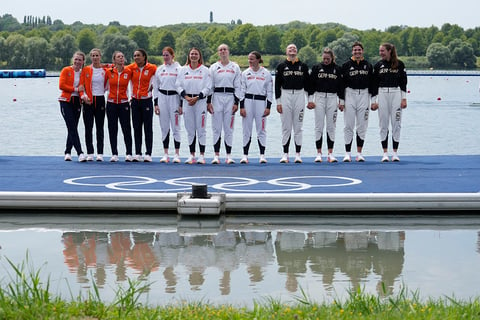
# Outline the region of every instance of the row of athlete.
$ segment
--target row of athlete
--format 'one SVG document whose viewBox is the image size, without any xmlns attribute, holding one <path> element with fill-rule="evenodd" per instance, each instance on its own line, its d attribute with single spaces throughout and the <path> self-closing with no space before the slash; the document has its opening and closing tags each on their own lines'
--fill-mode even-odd
<svg viewBox="0 0 480 320">
<path fill-rule="evenodd" d="M 352 58 L 341 67 L 336 66 L 333 52 L 328 48 L 324 50 L 321 63 L 314 66 L 310 74 L 307 66 L 298 59 L 296 46 L 292 44 L 287 47 L 286 60 L 277 66 L 275 88 L 269 71 L 259 65 L 263 62 L 260 54 L 255 51 L 248 55 L 249 68 L 242 72 L 236 63 L 229 60 L 229 48 L 224 43 L 218 47 L 219 61 L 208 68 L 204 65 L 200 49 L 192 48 L 188 53 L 186 65 L 182 67 L 174 60 L 174 50 L 167 46 L 163 51 L 164 64 L 157 67 L 147 62 L 147 53 L 140 48 L 134 52 L 134 63 L 126 67 L 124 55 L 120 52 L 114 52 L 112 64 L 107 67 L 100 62 L 101 55 L 99 49 L 93 49 L 90 53 L 92 65 L 83 67 L 85 56 L 78 52 L 74 55 L 73 66 L 63 68 L 60 77 L 60 87 L 62 94 L 59 100 L 68 131 L 64 160 L 71 160 L 72 145 L 79 155 L 79 161 L 93 160 L 93 125 L 95 121 L 97 134 L 97 161 L 103 161 L 103 128 L 105 113 L 105 92 L 108 92 L 106 110 L 113 162 L 118 161 L 117 138 L 119 121 L 123 132 L 126 149 L 126 161 L 152 161 L 151 155 L 153 142 L 152 117 L 153 111 L 159 115 L 164 151 L 161 162 L 170 162 L 169 151 L 170 131 L 173 136 L 175 152 L 173 162 L 180 163 L 180 125 L 179 116 L 183 115 L 188 138 L 190 154 L 185 163 L 205 163 L 206 125 L 207 112 L 212 113 L 212 127 L 215 153 L 212 163 L 218 165 L 223 130 L 226 153 L 226 163 L 234 163 L 231 153 L 234 121 L 234 115 L 239 110 L 242 117 L 243 137 L 243 156 L 240 163 L 248 163 L 248 154 L 254 122 L 256 129 L 261 163 L 266 163 L 265 153 L 266 137 L 266 118 L 270 113 L 274 90 L 277 103 L 277 111 L 281 114 L 283 155 L 280 162 L 289 163 L 288 152 L 292 129 L 294 133 L 295 149 L 295 162 L 301 162 L 302 126 L 306 91 L 308 95 L 307 109 L 315 109 L 315 124 L 317 155 L 314 161 L 321 162 L 322 135 L 325 118 L 327 123 L 327 134 L 328 162 L 337 162 L 332 153 L 335 136 L 335 123 L 337 109 L 345 112 L 345 139 L 346 155 L 343 161 L 351 161 L 351 149 L 355 124 L 357 133 L 357 161 L 364 161 L 361 152 L 368 122 L 368 109 L 376 110 L 386 102 L 398 101 L 398 110 L 405 107 L 406 75 L 403 63 L 397 59 L 394 46 L 387 43 L 381 46 L 382 65 L 374 69 L 363 57 L 363 45 L 357 41 L 352 47 Z M 392 107 L 384 106 L 380 118 L 382 136 L 382 123 L 386 119 L 386 132 L 382 142 L 385 154 L 381 161 L 388 161 L 388 119 L 392 119 L 394 153 L 392 160 L 399 161 L 397 150 L 401 117 L 395 116 L 396 125 L 390 115 Z M 82 152 L 77 129 L 82 103 L 87 149 L 87 157 Z M 130 124 L 130 116 L 133 124 L 136 156 L 132 156 L 132 142 Z M 145 134 L 146 153 L 142 159 L 142 130 Z M 200 152 L 198 160 L 195 155 L 197 138 Z M 132 84 L 131 101 L 127 92 L 129 83 Z"/>
</svg>

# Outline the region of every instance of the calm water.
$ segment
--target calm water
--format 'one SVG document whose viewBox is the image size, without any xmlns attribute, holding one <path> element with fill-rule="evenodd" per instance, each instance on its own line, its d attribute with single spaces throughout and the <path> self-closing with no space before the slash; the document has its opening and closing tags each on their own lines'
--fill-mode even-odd
<svg viewBox="0 0 480 320">
<path fill-rule="evenodd" d="M 480 132 L 477 125 L 480 121 L 480 107 L 472 107 L 471 102 L 480 102 L 479 84 L 480 76 L 469 76 L 431 77 L 409 76 L 408 108 L 403 113 L 402 134 L 399 152 L 405 155 L 448 154 L 480 154 Z M 63 155 L 66 136 L 66 128 L 60 113 L 57 98 L 59 94 L 58 85 L 58 78 L 45 78 L 41 79 L 0 79 L 0 110 L 3 132 L 0 136 L 0 155 Z M 268 121 L 267 157 L 280 157 L 282 152 L 280 118 L 273 105 Z M 381 149 L 378 137 L 378 117 L 376 111 L 371 113 L 364 151 L 365 155 L 381 155 Z M 304 140 L 302 152 L 305 156 L 316 156 L 313 130 L 314 122 L 313 111 L 307 109 L 304 124 Z M 343 114 L 339 112 L 334 153 L 341 157 L 344 153 L 343 130 Z M 241 117 L 237 114 L 233 151 L 235 157 L 240 158 L 242 153 Z M 154 159 L 163 155 L 158 118 L 155 115 L 154 128 Z M 210 129 L 208 128 L 207 150 L 206 154 L 207 158 L 214 156 Z M 185 130 L 183 130 L 181 156 L 185 158 L 188 153 Z M 251 155 L 256 156 L 258 152 L 257 144 L 252 142 Z M 105 153 L 110 154 L 107 130 L 105 129 L 106 144 Z M 81 120 L 79 127 L 83 144 L 83 124 Z M 122 148 L 123 140 L 120 132 L 119 137 L 119 147 Z M 125 152 L 120 148 L 120 155 Z"/>
<path fill-rule="evenodd" d="M 422 297 L 453 296 L 466 299 L 480 295 L 480 217 L 416 217 L 412 218 L 396 217 L 373 218 L 341 217 L 337 220 L 329 217 L 248 217 L 227 217 L 223 220 L 177 220 L 177 216 L 111 216 L 107 215 L 82 217 L 10 214 L 2 212 L 0 216 L 0 282 L 10 282 L 11 271 L 8 267 L 7 258 L 17 264 L 27 261 L 42 271 L 44 278 L 50 277 L 52 291 L 68 297 L 89 291 L 94 281 L 100 287 L 101 297 L 108 301 L 114 299 L 115 287 L 128 284 L 127 279 L 140 279 L 153 285 L 144 300 L 154 304 L 164 304 L 185 299 L 252 306 L 252 301 L 270 297 L 291 301 L 304 290 L 314 300 L 328 300 L 346 296 L 349 288 L 360 286 L 370 293 L 384 294 L 381 288 L 385 286 L 387 295 L 398 293 L 403 288 L 419 291 Z M 400 154 L 416 155 L 435 154 L 480 154 L 480 149 L 480 108 L 470 104 L 480 101 L 478 89 L 480 77 L 428 77 L 410 76 L 409 80 L 408 107 L 404 112 Z M 66 131 L 58 103 L 58 78 L 39 79 L 0 79 L 0 110 L 3 132 L 0 136 L 0 155 L 63 155 Z M 280 157 L 280 117 L 273 108 L 268 125 L 267 157 Z M 366 155 L 380 155 L 377 113 L 372 112 L 364 151 Z M 303 155 L 314 157 L 313 112 L 306 110 Z M 343 113 L 338 114 L 336 155 L 343 156 Z M 158 120 L 154 119 L 154 157 L 157 161 L 162 151 Z M 238 115 L 233 153 L 238 159 L 241 155 L 241 121 Z M 210 135 L 207 146 L 207 158 L 213 155 Z M 187 155 L 186 140 L 184 133 L 181 156 Z M 251 156 L 257 153 L 256 144 L 252 144 Z M 83 132 L 82 121 L 78 128 Z"/>
<path fill-rule="evenodd" d="M 271 297 L 291 302 L 304 291 L 312 299 L 318 301 L 331 301 L 335 298 L 346 298 L 349 289 L 360 287 L 372 294 L 388 295 L 398 293 L 404 288 L 410 291 L 418 290 L 422 299 L 447 296 L 464 299 L 480 295 L 480 278 L 478 272 L 480 265 L 480 218 L 476 217 L 340 217 L 259 217 L 253 224 L 251 218 L 227 217 L 223 220 L 177 220 L 175 216 L 155 217 L 150 216 L 120 217 L 111 216 L 97 217 L 21 216 L 5 215 L 0 224 L 0 255 L 1 281 L 8 281 L 11 273 L 6 265 L 6 257 L 18 264 L 27 260 L 41 271 L 45 278 L 49 275 L 52 290 L 68 298 L 70 290 L 75 294 L 91 290 L 93 281 L 99 287 L 102 300 L 111 301 L 118 285 L 127 285 L 127 279 L 139 279 L 152 285 L 142 301 L 159 305 L 183 301 L 203 301 L 252 306 L 252 298 L 259 302 Z"/>
</svg>

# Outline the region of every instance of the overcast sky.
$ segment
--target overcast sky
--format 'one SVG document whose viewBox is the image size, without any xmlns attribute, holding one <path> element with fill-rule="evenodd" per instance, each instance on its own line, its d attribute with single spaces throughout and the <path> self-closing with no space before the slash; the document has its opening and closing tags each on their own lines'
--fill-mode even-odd
<svg viewBox="0 0 480 320">
<path fill-rule="evenodd" d="M 441 27 L 444 23 L 457 24 L 465 29 L 480 26 L 480 0 L 456 0 L 452 1 L 412 0 L 385 1 L 363 0 L 298 0 L 284 1 L 274 0 L 270 1 L 248 0 L 227 1 L 211 0 L 160 1 L 84 0 L 74 1 L 62 0 L 1 0 L 0 15 L 11 14 L 21 23 L 25 15 L 40 16 L 50 16 L 52 20 L 61 19 L 66 25 L 78 21 L 88 24 L 107 24 L 112 21 L 117 21 L 124 25 L 160 26 L 185 22 L 209 22 L 210 11 L 213 12 L 214 22 L 223 23 L 241 19 L 243 23 L 251 23 L 255 25 L 266 25 L 287 23 L 296 20 L 311 23 L 335 22 L 360 30 L 376 29 L 381 30 L 394 25 L 405 25 L 413 27 L 427 27 L 434 26 Z"/>
</svg>

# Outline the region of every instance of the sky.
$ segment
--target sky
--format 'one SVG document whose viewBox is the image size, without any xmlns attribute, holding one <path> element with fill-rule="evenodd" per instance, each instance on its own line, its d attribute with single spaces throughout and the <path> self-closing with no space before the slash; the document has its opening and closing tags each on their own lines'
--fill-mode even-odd
<svg viewBox="0 0 480 320">
<path fill-rule="evenodd" d="M 52 20 L 61 19 L 66 25 L 78 21 L 88 24 L 107 24 L 112 21 L 117 21 L 124 25 L 161 26 L 180 23 L 208 22 L 212 10 L 214 23 L 227 23 L 241 19 L 243 24 L 250 23 L 257 26 L 288 23 L 296 20 L 314 24 L 332 22 L 339 23 L 358 30 L 367 30 L 371 29 L 384 30 L 390 26 L 406 25 L 412 27 L 425 27 L 436 26 L 440 28 L 444 23 L 456 24 L 466 29 L 480 27 L 480 0 L 437 1 L 421 0 L 378 1 L 372 0 L 300 0 L 284 1 L 280 0 L 264 1 L 253 0 L 223 1 L 217 0 L 139 1 L 136 9 L 135 2 L 130 1 L 96 0 L 64 1 L 54 0 L 1 0 L 0 15 L 11 14 L 22 24 L 24 16 L 50 16 Z"/>
</svg>

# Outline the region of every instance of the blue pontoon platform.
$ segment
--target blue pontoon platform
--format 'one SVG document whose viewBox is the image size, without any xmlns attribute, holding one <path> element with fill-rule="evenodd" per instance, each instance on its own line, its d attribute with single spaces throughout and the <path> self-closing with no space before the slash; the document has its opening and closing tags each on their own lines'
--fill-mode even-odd
<svg viewBox="0 0 480 320">
<path fill-rule="evenodd" d="M 304 158 L 303 164 L 280 164 L 279 159 L 271 158 L 268 164 L 259 164 L 257 159 L 250 159 L 250 164 L 217 165 L 162 164 L 156 159 L 151 163 L 104 162 L 64 162 L 62 157 L 44 156 L 27 157 L 17 156 L 0 156 L 0 210 L 53 210 L 87 212 L 92 210 L 170 212 L 177 211 L 184 206 L 199 206 L 195 212 L 201 215 L 203 206 L 219 205 L 219 212 L 247 214 L 251 212 L 302 213 L 388 212 L 449 211 L 480 212 L 480 155 L 447 155 L 443 156 L 403 156 L 400 162 L 381 163 L 379 157 L 366 157 L 366 162 L 360 163 L 315 163 L 312 158 Z M 208 185 L 208 199 L 195 199 L 188 203 L 192 197 L 192 185 Z"/>
</svg>

